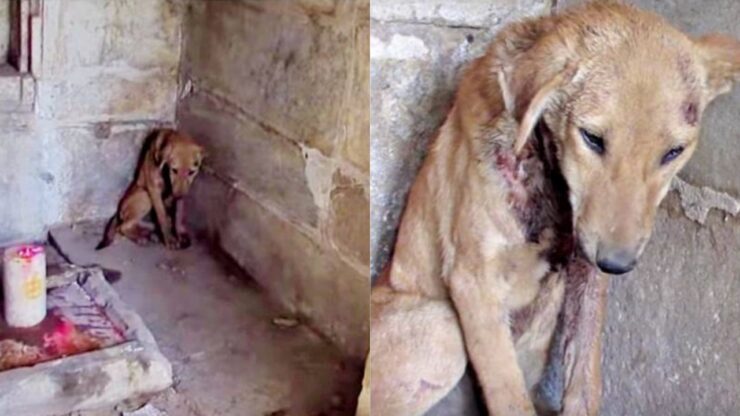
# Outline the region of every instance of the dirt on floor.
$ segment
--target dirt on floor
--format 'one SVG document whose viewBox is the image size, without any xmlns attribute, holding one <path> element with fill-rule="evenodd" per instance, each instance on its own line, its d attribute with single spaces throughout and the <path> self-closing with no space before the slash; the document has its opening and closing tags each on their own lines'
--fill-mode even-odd
<svg viewBox="0 0 740 416">
<path fill-rule="evenodd" d="M 69 416 L 169 415 L 174 416 L 288 416 L 352 415 L 361 381 L 361 364 L 343 359 L 338 350 L 296 317 L 290 316 L 273 304 L 245 274 L 220 253 L 201 241 L 183 251 L 170 251 L 158 244 L 142 248 L 120 237 L 111 247 L 98 251 L 93 250 L 101 236 L 103 224 L 82 224 L 53 230 L 50 235 L 62 256 L 50 255 L 51 263 L 68 262 L 83 266 L 96 265 L 102 266 L 122 299 L 137 311 L 156 338 L 162 351 L 173 364 L 175 382 L 171 389 L 147 400 L 139 398 L 110 409 L 74 413 Z"/>
</svg>

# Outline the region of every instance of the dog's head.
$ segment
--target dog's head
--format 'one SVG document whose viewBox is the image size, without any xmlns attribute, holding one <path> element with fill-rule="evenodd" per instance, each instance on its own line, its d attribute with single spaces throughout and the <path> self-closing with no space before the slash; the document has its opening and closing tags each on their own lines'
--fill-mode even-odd
<svg viewBox="0 0 740 416">
<path fill-rule="evenodd" d="M 191 137 L 181 132 L 169 131 L 159 135 L 155 144 L 155 151 L 154 158 L 160 170 L 168 181 L 172 191 L 172 195 L 176 198 L 181 198 L 187 194 L 193 181 L 197 175 L 200 169 L 204 155 L 203 148 Z"/>
<path fill-rule="evenodd" d="M 619 4 L 594 3 L 557 16 L 522 22 L 504 29 L 491 48 L 498 69 L 498 79 L 507 108 L 520 123 L 515 148 L 520 152 L 538 123 L 544 123 L 556 146 L 561 171 L 568 185 L 575 233 L 585 255 L 604 272 L 615 274 L 625 273 L 634 267 L 650 236 L 657 207 L 668 191 L 672 179 L 687 162 L 697 146 L 702 113 L 716 96 L 729 91 L 734 81 L 740 79 L 740 42 L 720 35 L 692 38 L 673 28 L 658 16 Z"/>
</svg>

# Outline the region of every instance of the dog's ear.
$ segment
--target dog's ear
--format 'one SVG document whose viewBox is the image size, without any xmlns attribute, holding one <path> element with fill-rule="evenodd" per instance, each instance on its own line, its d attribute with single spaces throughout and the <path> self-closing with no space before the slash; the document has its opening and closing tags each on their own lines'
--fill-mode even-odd
<svg viewBox="0 0 740 416">
<path fill-rule="evenodd" d="M 208 154 L 203 146 L 199 145 L 198 146 L 199 153 L 200 157 L 199 160 L 201 163 L 202 165 L 203 160 L 207 158 Z"/>
<path fill-rule="evenodd" d="M 701 61 L 707 72 L 706 88 L 710 100 L 719 95 L 726 93 L 730 91 L 734 83 L 740 81 L 740 41 L 728 36 L 716 34 L 711 34 L 699 38 L 695 42 L 699 50 L 699 54 Z"/>
<path fill-rule="evenodd" d="M 169 135 L 165 132 L 160 132 L 157 136 L 153 144 L 153 155 L 154 161 L 159 170 L 161 170 L 167 162 L 170 156 L 172 149 L 169 145 Z"/>
<path fill-rule="evenodd" d="M 573 80 L 577 71 L 577 66 L 566 44 L 559 42 L 557 37 L 548 38 L 548 34 L 552 33 L 556 23 L 553 17 L 548 16 L 516 23 L 501 31 L 492 45 L 492 53 L 496 62 L 497 74 L 506 109 L 519 123 L 514 149 L 516 153 L 520 153 L 544 111 L 556 102 L 563 88 Z"/>
<path fill-rule="evenodd" d="M 546 109 L 551 108 L 560 97 L 563 87 L 570 83 L 575 76 L 577 69 L 576 65 L 571 65 L 558 71 L 548 80 L 533 87 L 535 92 L 531 99 L 525 100 L 522 104 L 526 109 L 522 115 L 518 117 L 519 123 L 518 129 L 514 145 L 514 153 L 519 155 Z"/>
</svg>

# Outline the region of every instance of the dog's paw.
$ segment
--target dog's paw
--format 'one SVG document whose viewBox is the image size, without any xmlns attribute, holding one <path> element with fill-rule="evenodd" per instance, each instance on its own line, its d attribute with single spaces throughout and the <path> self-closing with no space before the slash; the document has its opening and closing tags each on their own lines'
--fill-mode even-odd
<svg viewBox="0 0 740 416">
<path fill-rule="evenodd" d="M 181 249 L 186 249 L 190 247 L 192 243 L 190 237 L 187 233 L 183 233 L 178 236 L 178 248 Z"/>
<path fill-rule="evenodd" d="M 137 245 L 146 247 L 152 245 L 153 241 L 152 237 L 150 234 L 142 233 L 138 233 L 140 234 L 130 239 Z"/>
<path fill-rule="evenodd" d="M 148 238 L 138 238 L 133 240 L 133 242 L 139 246 L 146 247 L 150 246 L 152 245 L 152 241 Z"/>
<path fill-rule="evenodd" d="M 171 235 L 167 235 L 163 236 L 163 243 L 165 247 L 171 250 L 175 250 L 179 249 L 180 244 L 178 239 Z"/>
</svg>

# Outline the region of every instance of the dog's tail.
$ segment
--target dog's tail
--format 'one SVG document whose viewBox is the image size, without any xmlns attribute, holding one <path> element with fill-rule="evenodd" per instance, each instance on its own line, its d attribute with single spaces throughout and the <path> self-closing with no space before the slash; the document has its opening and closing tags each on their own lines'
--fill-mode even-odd
<svg viewBox="0 0 740 416">
<path fill-rule="evenodd" d="M 114 240 L 118 230 L 118 227 L 120 224 L 118 213 L 116 213 L 108 222 L 105 229 L 104 234 L 102 239 L 95 249 L 100 250 L 109 246 Z"/>
</svg>

